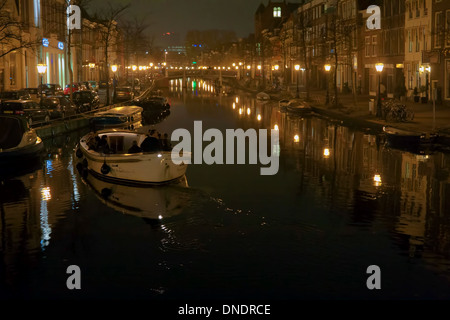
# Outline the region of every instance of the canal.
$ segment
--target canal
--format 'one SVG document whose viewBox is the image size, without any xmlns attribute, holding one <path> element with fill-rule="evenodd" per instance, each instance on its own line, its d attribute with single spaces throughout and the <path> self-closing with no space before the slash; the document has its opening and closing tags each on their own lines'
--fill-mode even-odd
<svg viewBox="0 0 450 320">
<path fill-rule="evenodd" d="M 450 155 L 442 153 L 416 154 L 388 148 L 375 135 L 342 126 L 338 122 L 316 116 L 295 116 L 281 112 L 276 103 L 257 101 L 246 93 L 221 94 L 209 83 L 198 80 L 190 81 L 183 90 L 181 81 L 173 80 L 165 91 L 171 103 L 170 114 L 149 118 L 139 130 L 153 128 L 170 135 L 175 129 L 185 128 L 193 133 L 194 121 L 202 121 L 203 131 L 215 127 L 225 133 L 226 129 L 278 129 L 280 143 L 273 150 L 279 154 L 279 167 L 276 175 L 260 175 L 261 164 L 190 164 L 184 181 L 163 187 L 141 188 L 111 184 L 92 177 L 81 178 L 74 165 L 73 150 L 82 132 L 47 140 L 44 159 L 24 171 L 2 178 L 0 187 L 0 299 L 137 299 L 186 301 L 196 299 L 281 300 L 300 299 L 450 299 Z M 81 273 L 81 290 L 69 290 L 65 284 L 68 278 L 67 267 L 77 265 Z M 368 290 L 368 266 L 379 266 L 381 289 Z"/>
</svg>

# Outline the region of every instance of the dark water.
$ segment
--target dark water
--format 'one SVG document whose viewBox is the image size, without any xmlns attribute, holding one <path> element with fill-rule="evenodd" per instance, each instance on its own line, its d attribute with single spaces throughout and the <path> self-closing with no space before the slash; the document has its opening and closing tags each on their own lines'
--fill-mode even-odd
<svg viewBox="0 0 450 320">
<path fill-rule="evenodd" d="M 446 299 L 450 298 L 450 202 L 449 155 L 441 153 L 415 154 L 388 148 L 376 137 L 319 117 L 293 117 L 281 112 L 277 105 L 260 103 L 245 94 L 219 95 L 207 84 L 197 81 L 182 92 L 178 82 L 173 82 L 168 93 L 172 107 L 169 116 L 159 118 L 155 127 L 161 132 L 171 133 L 176 127 L 192 130 L 194 120 L 202 121 L 203 129 L 212 128 L 272 129 L 277 125 L 280 136 L 280 162 L 278 174 L 271 176 L 260 176 L 260 165 L 190 165 L 183 183 L 157 188 L 136 188 L 110 184 L 90 177 L 82 181 L 74 165 L 72 151 L 82 132 L 46 141 L 45 158 L 34 169 L 3 179 L 0 188 L 0 297 L 21 299 L 102 298 L 133 299 L 235 299 Z M 375 264 L 381 269 L 381 290 L 369 290 L 366 285 L 367 267 Z M 75 264 L 81 269 L 81 290 L 67 290 L 67 267 Z"/>
</svg>

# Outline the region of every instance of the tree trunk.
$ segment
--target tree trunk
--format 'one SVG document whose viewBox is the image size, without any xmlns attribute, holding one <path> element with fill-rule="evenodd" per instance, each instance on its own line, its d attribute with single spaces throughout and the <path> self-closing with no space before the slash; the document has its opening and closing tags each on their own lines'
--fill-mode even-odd
<svg viewBox="0 0 450 320">
<path fill-rule="evenodd" d="M 106 88 L 106 105 L 109 105 L 110 103 L 109 77 L 108 57 L 108 49 L 109 43 L 108 39 L 105 43 L 105 73 L 107 85 Z"/>
</svg>

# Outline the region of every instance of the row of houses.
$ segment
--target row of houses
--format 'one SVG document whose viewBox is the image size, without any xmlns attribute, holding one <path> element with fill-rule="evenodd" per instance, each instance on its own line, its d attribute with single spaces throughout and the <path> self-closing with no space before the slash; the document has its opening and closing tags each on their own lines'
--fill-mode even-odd
<svg viewBox="0 0 450 320">
<path fill-rule="evenodd" d="M 91 18 L 83 9 L 80 13 L 79 27 L 71 30 L 67 27 L 67 10 L 68 3 L 64 0 L 0 0 L 0 59 L 0 91 L 21 89 L 27 87 L 37 87 L 40 82 L 47 83 L 55 83 L 64 86 L 69 83 L 90 80 L 105 80 L 109 73 L 110 66 L 114 64 L 123 66 L 123 54 L 121 54 L 120 42 L 121 34 L 114 20 L 109 22 L 112 27 L 108 28 L 108 23 Z M 46 73 L 40 75 L 37 68 L 38 64 L 46 64 Z M 105 57 L 105 51 L 109 53 L 106 61 Z M 107 42 L 107 50 L 104 49 Z M 107 36 L 109 41 L 105 42 Z"/>
<path fill-rule="evenodd" d="M 239 41 L 236 53 L 248 64 L 260 68 L 259 76 L 270 82 L 276 77 L 286 84 L 295 84 L 324 89 L 329 83 L 336 84 L 337 91 L 376 95 L 379 85 L 386 96 L 398 98 L 404 96 L 413 100 L 413 96 L 434 97 L 438 101 L 450 103 L 450 1 L 444 0 L 306 0 L 296 3 L 269 0 L 267 4 L 261 3 L 255 13 L 255 34 Z M 376 64 L 383 64 L 382 72 L 377 72 Z M 331 65 L 331 69 L 328 73 L 323 67 L 327 64 Z M 368 10 L 369 6 L 376 6 L 380 11 Z M 371 22 L 380 22 L 379 26 Z"/>
</svg>

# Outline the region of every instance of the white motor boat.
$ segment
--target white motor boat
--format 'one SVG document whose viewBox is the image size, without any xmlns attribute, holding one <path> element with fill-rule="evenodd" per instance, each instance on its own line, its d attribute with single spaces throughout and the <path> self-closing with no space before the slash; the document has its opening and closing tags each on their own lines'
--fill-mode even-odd
<svg viewBox="0 0 450 320">
<path fill-rule="evenodd" d="M 96 132 L 100 138 L 105 135 L 111 152 L 106 154 L 101 151 L 97 151 L 92 144 L 93 132 L 82 137 L 75 151 L 75 156 L 82 165 L 85 172 L 93 174 L 99 178 L 118 183 L 133 185 L 154 185 L 167 183 L 181 178 L 185 175 L 187 167 L 186 163 L 176 164 L 171 160 L 171 151 L 142 152 L 134 153 L 128 153 L 129 148 L 133 145 L 133 141 L 137 141 L 138 147 L 147 136 L 143 133 L 129 130 L 111 129 Z"/>
</svg>

